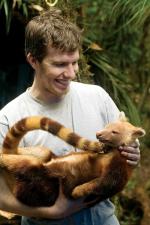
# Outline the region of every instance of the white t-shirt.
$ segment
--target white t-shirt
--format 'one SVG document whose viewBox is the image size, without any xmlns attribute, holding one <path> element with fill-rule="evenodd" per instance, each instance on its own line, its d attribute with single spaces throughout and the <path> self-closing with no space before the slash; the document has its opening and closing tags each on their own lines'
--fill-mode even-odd
<svg viewBox="0 0 150 225">
<path fill-rule="evenodd" d="M 15 122 L 25 117 L 35 115 L 41 115 L 49 117 L 57 121 L 70 128 L 81 135 L 92 140 L 96 140 L 96 132 L 104 127 L 108 123 L 117 119 L 119 111 L 114 103 L 107 93 L 99 86 L 72 82 L 71 85 L 70 90 L 65 97 L 58 102 L 47 105 L 35 99 L 30 95 L 30 91 L 28 90 L 7 104 L 0 112 L 0 144 L 1 144 L 8 128 L 12 126 Z M 25 135 L 21 144 L 23 146 L 28 146 L 43 145 L 50 148 L 57 154 L 63 154 L 73 148 L 58 138 L 44 131 L 38 130 L 32 131 Z"/>
<path fill-rule="evenodd" d="M 18 120 L 28 116 L 37 115 L 41 115 L 49 117 L 61 123 L 67 127 L 72 128 L 73 131 L 91 140 L 96 140 L 96 132 L 104 127 L 108 122 L 115 121 L 118 117 L 119 111 L 114 103 L 108 94 L 101 87 L 94 85 L 78 83 L 79 82 L 71 82 L 70 89 L 68 93 L 58 102 L 47 105 L 33 98 L 30 94 L 29 89 L 25 92 L 7 104 L 0 112 L 0 143 L 2 146 L 2 142 L 9 127 L 10 127 Z M 25 135 L 21 143 L 21 146 L 33 146 L 40 145 L 45 146 L 51 149 L 55 154 L 60 155 L 65 154 L 73 150 L 73 147 L 68 145 L 63 141 L 45 131 L 38 130 L 32 131 Z M 106 214 L 113 214 L 114 209 L 109 201 L 105 201 L 98 204 L 99 208 L 99 215 L 103 216 Z M 91 212 L 96 210 L 97 206 L 91 207 Z M 93 217 L 94 219 L 97 217 Z"/>
</svg>

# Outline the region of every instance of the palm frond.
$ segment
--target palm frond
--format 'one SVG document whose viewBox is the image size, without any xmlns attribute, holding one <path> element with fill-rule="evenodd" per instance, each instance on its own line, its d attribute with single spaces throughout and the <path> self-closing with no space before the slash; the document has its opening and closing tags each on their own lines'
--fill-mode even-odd
<svg viewBox="0 0 150 225">
<path fill-rule="evenodd" d="M 134 124 L 139 125 L 141 122 L 139 115 L 138 110 L 135 105 L 130 96 L 129 93 L 128 87 L 130 87 L 130 84 L 128 80 L 125 75 L 111 65 L 108 58 L 107 59 L 106 55 L 101 52 L 90 52 L 89 63 L 92 64 L 92 68 L 94 68 L 94 78 L 97 84 L 103 87 L 112 97 L 118 106 L 121 111 L 122 109 Z"/>
</svg>

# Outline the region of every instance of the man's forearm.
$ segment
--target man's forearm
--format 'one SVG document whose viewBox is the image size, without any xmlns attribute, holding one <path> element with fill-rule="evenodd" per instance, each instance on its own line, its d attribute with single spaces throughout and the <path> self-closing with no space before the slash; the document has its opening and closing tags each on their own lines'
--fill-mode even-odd
<svg viewBox="0 0 150 225">
<path fill-rule="evenodd" d="M 58 214 L 57 212 L 55 217 L 55 208 L 54 206 L 50 207 L 30 207 L 23 204 L 16 199 L 10 191 L 6 183 L 5 182 L 4 178 L 1 175 L 0 177 L 0 209 L 4 211 L 11 212 L 19 215 L 31 217 L 42 217 L 53 218 L 57 218 Z"/>
<path fill-rule="evenodd" d="M 82 199 L 74 201 L 73 201 L 66 199 L 64 195 L 60 189 L 60 191 L 59 196 L 55 204 L 55 205 L 48 207 L 30 207 L 21 203 L 21 202 L 16 199 L 9 189 L 2 175 L 0 173 L 0 210 L 1 210 L 9 212 L 23 216 L 33 217 L 40 218 L 56 219 L 60 219 L 65 217 L 80 210 L 85 207 Z"/>
</svg>

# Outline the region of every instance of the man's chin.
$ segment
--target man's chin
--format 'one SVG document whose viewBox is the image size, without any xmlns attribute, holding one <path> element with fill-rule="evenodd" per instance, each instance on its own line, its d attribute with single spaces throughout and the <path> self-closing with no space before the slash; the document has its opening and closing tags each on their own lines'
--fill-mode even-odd
<svg viewBox="0 0 150 225">
<path fill-rule="evenodd" d="M 67 89 L 59 89 L 55 90 L 55 93 L 54 93 L 57 97 L 61 97 L 65 95 L 69 92 L 69 87 L 65 88 Z"/>
</svg>

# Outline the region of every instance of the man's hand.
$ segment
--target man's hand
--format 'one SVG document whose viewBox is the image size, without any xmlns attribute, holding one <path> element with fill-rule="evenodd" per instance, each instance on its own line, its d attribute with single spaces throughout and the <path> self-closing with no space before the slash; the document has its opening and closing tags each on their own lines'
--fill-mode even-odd
<svg viewBox="0 0 150 225">
<path fill-rule="evenodd" d="M 130 146 L 124 146 L 126 147 L 120 146 L 119 149 L 120 151 L 122 156 L 126 157 L 127 159 L 127 163 L 132 166 L 136 166 L 139 163 L 140 159 L 140 151 L 139 147 L 140 145 L 138 140 L 135 141 L 137 142 L 135 142 Z"/>
<path fill-rule="evenodd" d="M 54 205 L 48 208 L 49 207 L 41 207 L 40 209 L 42 214 L 42 210 L 43 212 L 42 218 L 43 217 L 54 219 L 59 219 L 64 218 L 86 207 L 85 202 L 84 204 L 84 199 L 73 200 L 67 199 L 63 193 L 62 188 L 61 182 L 60 180 L 59 195 Z"/>
</svg>

